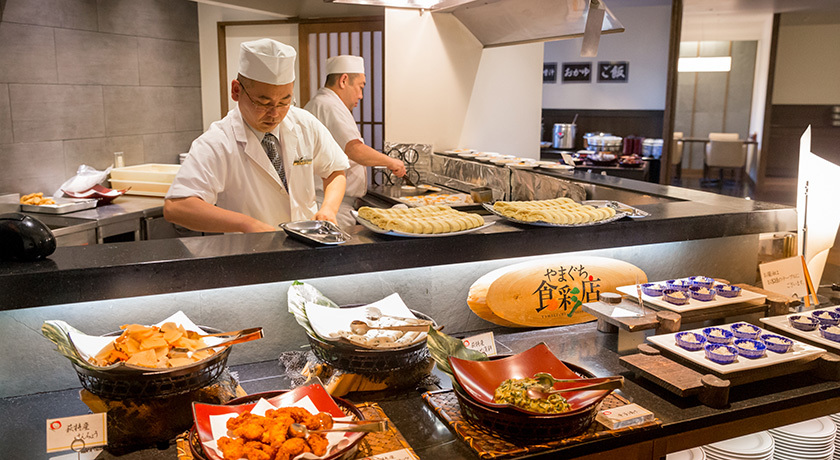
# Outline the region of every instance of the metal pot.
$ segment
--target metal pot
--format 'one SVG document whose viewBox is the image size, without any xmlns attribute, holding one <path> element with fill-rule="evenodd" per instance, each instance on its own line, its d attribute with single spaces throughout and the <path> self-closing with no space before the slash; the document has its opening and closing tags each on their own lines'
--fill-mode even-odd
<svg viewBox="0 0 840 460">
<path fill-rule="evenodd" d="M 553 126 L 553 148 L 558 149 L 574 149 L 574 144 L 576 129 L 576 124 L 572 123 L 555 123 Z"/>
</svg>

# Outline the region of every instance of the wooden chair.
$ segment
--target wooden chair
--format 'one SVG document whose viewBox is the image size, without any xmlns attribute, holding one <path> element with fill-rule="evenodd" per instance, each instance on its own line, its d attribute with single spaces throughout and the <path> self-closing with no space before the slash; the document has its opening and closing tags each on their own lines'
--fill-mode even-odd
<svg viewBox="0 0 840 460">
<path fill-rule="evenodd" d="M 710 141 L 728 140 L 732 141 L 733 140 L 738 140 L 739 138 L 738 133 L 723 133 L 713 132 L 709 133 L 709 137 Z"/>
<path fill-rule="evenodd" d="M 674 132 L 673 135 L 670 158 L 670 167 L 674 169 L 674 177 L 677 179 L 681 179 L 681 169 L 683 156 L 684 144 L 682 140 L 683 136 L 683 132 Z"/>
<path fill-rule="evenodd" d="M 704 181 L 710 181 L 709 176 L 709 170 L 716 167 L 719 171 L 719 181 L 723 185 L 723 174 L 725 169 L 731 169 L 735 171 L 737 175 L 737 182 L 741 181 L 743 177 L 746 161 L 746 146 L 742 140 L 736 138 L 735 140 L 713 140 L 710 134 L 710 140 L 706 147 L 704 162 L 704 170 L 703 177 Z"/>
</svg>

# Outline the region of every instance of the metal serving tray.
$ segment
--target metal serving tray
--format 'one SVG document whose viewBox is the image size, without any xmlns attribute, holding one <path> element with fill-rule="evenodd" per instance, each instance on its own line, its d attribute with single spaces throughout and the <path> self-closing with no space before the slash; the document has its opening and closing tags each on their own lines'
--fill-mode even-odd
<svg viewBox="0 0 840 460">
<path fill-rule="evenodd" d="M 53 214 L 64 214 L 96 207 L 98 199 L 83 199 L 61 198 L 55 198 L 55 204 L 45 205 L 33 205 L 21 204 L 21 211 L 26 212 Z"/>
<path fill-rule="evenodd" d="M 351 236 L 342 230 L 334 223 L 327 221 L 316 220 L 314 221 L 301 221 L 286 223 L 279 225 L 291 236 L 306 241 L 329 245 L 335 245 L 343 243 L 350 240 Z"/>
</svg>

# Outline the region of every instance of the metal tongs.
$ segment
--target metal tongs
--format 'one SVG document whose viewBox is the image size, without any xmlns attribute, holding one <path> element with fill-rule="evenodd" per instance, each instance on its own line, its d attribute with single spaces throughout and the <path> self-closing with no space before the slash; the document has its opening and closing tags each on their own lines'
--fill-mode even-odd
<svg viewBox="0 0 840 460">
<path fill-rule="evenodd" d="M 196 352 L 223 347 L 225 348 L 237 344 L 264 338 L 263 327 L 257 327 L 233 332 L 202 335 L 202 337 L 233 335 L 230 339 L 221 342 L 214 345 L 207 346 L 193 350 L 182 347 L 175 347 L 171 349 L 171 352 L 176 353 L 184 353 L 190 356 Z"/>
</svg>

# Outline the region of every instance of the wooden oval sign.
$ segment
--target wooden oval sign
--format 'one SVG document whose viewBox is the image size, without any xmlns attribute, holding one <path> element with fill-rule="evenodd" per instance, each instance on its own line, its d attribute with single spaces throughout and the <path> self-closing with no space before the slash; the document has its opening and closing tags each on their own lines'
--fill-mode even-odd
<svg viewBox="0 0 840 460">
<path fill-rule="evenodd" d="M 594 320 L 594 317 L 582 311 L 581 304 L 597 301 L 599 292 L 616 292 L 617 287 L 631 284 L 648 282 L 644 271 L 629 263 L 614 259 L 590 256 L 559 256 L 519 264 L 507 268 L 504 273 L 491 283 L 486 294 L 486 304 L 492 313 L 505 321 L 528 327 L 545 327 L 580 323 Z"/>
<path fill-rule="evenodd" d="M 486 298 L 487 293 L 492 282 L 512 269 L 510 266 L 489 272 L 474 282 L 470 288 L 467 300 L 467 304 L 474 313 L 481 318 L 495 324 L 507 327 L 523 327 L 503 319 L 493 313 L 487 305 Z"/>
</svg>

